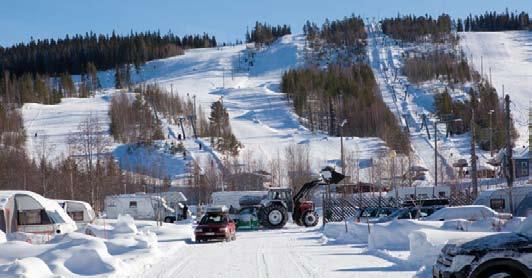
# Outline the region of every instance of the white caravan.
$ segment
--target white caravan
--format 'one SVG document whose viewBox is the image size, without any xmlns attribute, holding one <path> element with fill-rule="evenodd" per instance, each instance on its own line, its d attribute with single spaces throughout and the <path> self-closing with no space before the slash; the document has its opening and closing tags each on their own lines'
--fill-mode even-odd
<svg viewBox="0 0 532 278">
<path fill-rule="evenodd" d="M 120 214 L 124 215 L 127 214 L 138 220 L 165 220 L 165 222 L 172 222 L 176 219 L 176 214 L 175 210 L 169 207 L 166 202 L 165 199 L 158 196 L 151 195 L 141 192 L 142 193 L 126 194 L 107 196 L 104 201 L 104 212 L 107 218 L 116 219 Z"/>
<path fill-rule="evenodd" d="M 38 194 L 28 191 L 0 191 L 0 229 L 7 234 L 19 232 L 45 235 L 52 236 L 55 234 L 62 234 L 72 232 L 77 229 L 75 222 L 70 218 L 57 202 L 45 198 Z"/>
<path fill-rule="evenodd" d="M 397 196 L 401 199 L 419 199 L 434 198 L 432 197 L 439 198 L 449 198 L 450 194 L 451 194 L 451 190 L 449 186 L 438 186 L 434 187 L 430 186 L 416 186 L 412 187 L 397 187 Z M 385 194 L 389 198 L 396 199 L 396 192 L 394 188 Z"/>
<path fill-rule="evenodd" d="M 515 216 L 527 216 L 532 215 L 532 186 L 521 186 L 512 188 L 513 212 L 510 208 L 509 188 L 505 188 L 492 190 L 482 191 L 474 202 L 475 205 L 484 205 L 493 209 L 499 212 L 511 213 Z"/>
<path fill-rule="evenodd" d="M 212 205 L 217 206 L 225 206 L 232 210 L 231 208 L 238 211 L 240 208 L 240 198 L 244 196 L 264 197 L 268 195 L 268 191 L 225 191 L 221 192 L 213 192 L 211 196 L 212 198 Z"/>
<path fill-rule="evenodd" d="M 96 214 L 91 206 L 86 202 L 74 200 L 56 200 L 58 203 L 72 219 L 75 221 L 79 228 L 81 228 L 86 225 L 94 222 L 96 218 Z"/>
</svg>

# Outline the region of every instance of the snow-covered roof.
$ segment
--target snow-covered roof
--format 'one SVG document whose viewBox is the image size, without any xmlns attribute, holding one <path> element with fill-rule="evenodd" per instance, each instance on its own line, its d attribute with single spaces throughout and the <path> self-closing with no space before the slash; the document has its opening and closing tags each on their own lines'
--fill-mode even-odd
<svg viewBox="0 0 532 278">
<path fill-rule="evenodd" d="M 518 147 L 513 149 L 514 154 L 513 155 L 514 159 L 528 159 L 530 158 L 529 151 L 529 146 L 525 146 L 527 147 Z"/>
<path fill-rule="evenodd" d="M 3 209 L 9 199 L 18 195 L 24 195 L 28 196 L 32 198 L 37 202 L 47 211 L 51 211 L 57 213 L 62 219 L 66 223 L 74 224 L 75 223 L 67 214 L 56 201 L 48 199 L 36 193 L 29 191 L 15 190 L 10 191 L 0 191 L 0 209 Z"/>
</svg>

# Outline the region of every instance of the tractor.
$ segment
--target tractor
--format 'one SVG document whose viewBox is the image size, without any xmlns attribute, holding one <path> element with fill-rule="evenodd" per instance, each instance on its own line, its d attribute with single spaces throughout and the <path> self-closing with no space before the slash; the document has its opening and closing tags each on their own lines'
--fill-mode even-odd
<svg viewBox="0 0 532 278">
<path fill-rule="evenodd" d="M 309 182 L 303 185 L 299 191 L 291 197 L 292 189 L 269 189 L 267 198 L 261 201 L 258 216 L 259 222 L 262 226 L 273 229 L 284 227 L 288 219 L 288 212 L 292 212 L 292 219 L 297 225 L 309 227 L 318 225 L 319 217 L 315 209 L 314 203 L 307 199 L 315 189 L 322 185 L 331 184 L 336 184 L 342 180 L 345 176 L 337 172 L 331 167 L 326 167 L 321 172 L 321 178 Z"/>
</svg>

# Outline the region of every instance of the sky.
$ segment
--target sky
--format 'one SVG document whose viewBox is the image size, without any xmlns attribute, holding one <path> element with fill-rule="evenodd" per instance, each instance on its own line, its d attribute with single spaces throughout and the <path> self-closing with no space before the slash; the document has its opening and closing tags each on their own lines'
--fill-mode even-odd
<svg viewBox="0 0 532 278">
<path fill-rule="evenodd" d="M 308 20 L 321 24 L 325 18 L 337 19 L 354 14 L 369 18 L 379 18 L 393 16 L 398 14 L 437 15 L 445 12 L 454 17 L 464 17 L 470 13 L 477 14 L 487 10 L 504 11 L 505 9 L 532 12 L 532 0 L 376 0 L 202 0 L 87 0 L 0 0 L 0 45 L 5 47 L 21 42 L 26 42 L 32 38 L 62 38 L 67 34 L 74 34 L 90 32 L 109 34 L 113 31 L 123 34 L 132 31 L 153 31 L 160 30 L 163 34 L 170 30 L 178 35 L 201 33 L 206 32 L 215 36 L 219 42 L 233 42 L 237 39 L 243 39 L 247 27 L 252 27 L 255 21 L 263 21 L 273 24 L 290 24 L 293 33 L 300 33 L 304 22 Z"/>
</svg>

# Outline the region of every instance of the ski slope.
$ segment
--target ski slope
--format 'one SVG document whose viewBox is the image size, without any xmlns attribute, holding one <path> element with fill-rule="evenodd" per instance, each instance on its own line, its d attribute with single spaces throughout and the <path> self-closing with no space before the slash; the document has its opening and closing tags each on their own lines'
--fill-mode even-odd
<svg viewBox="0 0 532 278">
<path fill-rule="evenodd" d="M 528 145 L 528 110 L 531 104 L 532 96 L 532 32 L 526 31 L 511 31 L 507 32 L 466 32 L 460 34 L 461 38 L 460 42 L 463 49 L 473 63 L 476 70 L 483 73 L 485 78 L 489 79 L 491 69 L 491 79 L 493 84 L 502 99 L 502 89 L 504 85 L 504 93 L 510 95 L 512 113 L 516 128 L 519 134 L 516 144 L 518 146 Z"/>
<path fill-rule="evenodd" d="M 26 148 L 29 156 L 36 159 L 44 155 L 49 161 L 53 161 L 61 157 L 66 157 L 70 154 L 69 145 L 69 138 L 80 131 L 80 124 L 86 120 L 89 116 L 98 118 L 99 125 L 102 132 L 109 135 L 109 126 L 110 120 L 108 114 L 109 104 L 111 96 L 109 92 L 103 92 L 94 97 L 88 98 L 63 98 L 60 104 L 52 105 L 46 105 L 34 103 L 25 103 L 21 110 L 27 137 L 26 144 Z"/>
<path fill-rule="evenodd" d="M 146 64 L 135 78 L 144 82 L 155 83 L 171 91 L 197 98 L 196 102 L 208 116 L 211 103 L 221 99 L 229 112 L 231 127 L 237 138 L 244 145 L 239 155 L 240 161 L 251 158 L 262 163 L 266 171 L 270 171 L 267 166 L 274 159 L 284 159 L 285 148 L 292 145 L 303 145 L 308 147 L 310 163 L 314 169 L 330 164 L 338 164 L 340 157 L 340 138 L 318 133 L 313 133 L 301 125 L 290 104 L 285 99 L 285 95 L 280 92 L 280 81 L 283 71 L 303 65 L 303 55 L 305 40 L 303 35 L 289 35 L 280 39 L 275 43 L 256 52 L 253 66 L 249 67 L 242 62 L 252 45 L 242 45 L 219 48 L 189 50 L 185 55 L 151 62 Z M 359 159 L 370 159 L 387 147 L 380 138 L 346 138 L 344 143 L 347 152 L 356 150 Z M 219 161 L 227 158 L 213 150 L 211 159 Z M 173 134 L 182 133 L 177 126 L 168 126 Z"/>
</svg>

